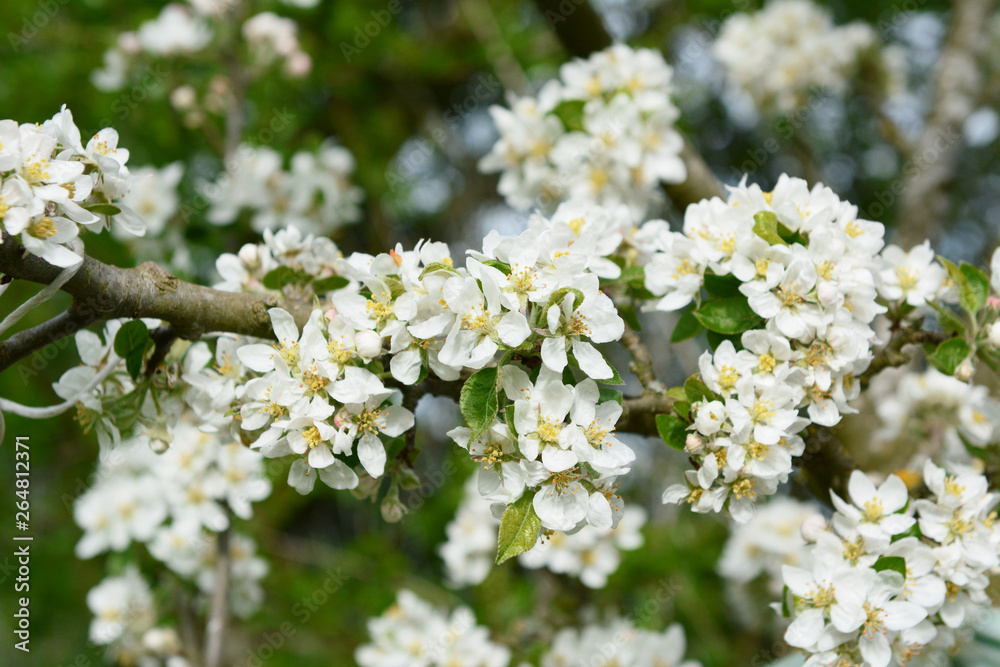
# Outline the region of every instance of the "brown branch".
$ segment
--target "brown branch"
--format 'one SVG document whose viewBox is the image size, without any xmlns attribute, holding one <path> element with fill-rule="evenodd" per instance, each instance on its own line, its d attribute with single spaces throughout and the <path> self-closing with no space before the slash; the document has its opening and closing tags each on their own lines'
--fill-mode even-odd
<svg viewBox="0 0 1000 667">
<path fill-rule="evenodd" d="M 94 320 L 93 313 L 80 312 L 75 301 L 66 311 L 47 321 L 34 327 L 16 333 L 0 343 L 0 371 L 1 371 L 34 352 L 73 334 L 91 324 Z"/>
<path fill-rule="evenodd" d="M 680 155 L 686 166 L 688 172 L 686 180 L 680 184 L 666 185 L 664 188 L 673 203 L 682 211 L 691 204 L 714 197 L 725 198 L 725 190 L 722 184 L 712 172 L 705 160 L 689 140 L 685 138 L 685 142 Z"/>
<path fill-rule="evenodd" d="M 536 0 L 535 4 L 543 17 L 554 31 L 562 44 L 573 57 L 585 58 L 595 52 L 611 46 L 612 40 L 605 27 L 601 18 L 587 0 L 573 0 L 569 3 L 565 0 Z"/>
<path fill-rule="evenodd" d="M 145 375 L 148 377 L 154 374 L 159 366 L 165 359 L 177 337 L 170 325 L 162 327 L 159 327 L 150 332 L 150 337 L 154 344 L 154 350 L 147 363 L 145 371 Z"/>
<path fill-rule="evenodd" d="M 653 367 L 653 363 L 648 349 L 637 333 L 630 327 L 626 325 L 621 341 L 629 352 L 632 358 L 630 369 L 635 373 L 643 387 L 647 390 L 654 386 L 657 381 Z"/>
<path fill-rule="evenodd" d="M 983 89 L 984 77 L 977 62 L 988 39 L 989 19 L 996 0 L 957 0 L 954 4 L 949 35 L 941 55 L 934 85 L 934 97 L 929 116 L 907 165 L 897 219 L 897 243 L 905 250 L 930 238 L 933 245 L 947 216 L 949 206 L 948 187 L 954 179 L 961 147 L 961 126 L 977 105 Z"/>
<path fill-rule="evenodd" d="M 49 322 L 11 337 L 0 344 L 0 372 L 18 359 L 90 323 L 113 318 L 151 318 L 166 321 L 179 338 L 196 339 L 207 332 L 221 331 L 264 338 L 274 338 L 267 310 L 279 304 L 275 296 L 225 292 L 182 281 L 150 261 L 133 268 L 119 268 L 85 256 L 82 268 L 60 288 L 75 299 L 69 311 Z M 49 285 L 60 273 L 60 269 L 25 251 L 19 242 L 4 232 L 0 250 L 0 273 L 12 278 Z M 305 306 L 286 305 L 301 326 L 309 317 Z"/>
</svg>

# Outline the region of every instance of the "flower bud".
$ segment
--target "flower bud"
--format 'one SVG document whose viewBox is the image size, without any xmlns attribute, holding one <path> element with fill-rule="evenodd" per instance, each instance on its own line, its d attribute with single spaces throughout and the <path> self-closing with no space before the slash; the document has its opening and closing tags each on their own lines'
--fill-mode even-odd
<svg viewBox="0 0 1000 667">
<path fill-rule="evenodd" d="M 820 513 L 815 513 L 808 516 L 803 522 L 800 528 L 802 538 L 808 543 L 814 543 L 818 539 L 819 535 L 827 530 L 827 521 Z"/>
<path fill-rule="evenodd" d="M 989 326 L 988 333 L 988 339 L 990 344 L 995 347 L 1000 348 L 1000 322 L 996 322 Z"/>
<path fill-rule="evenodd" d="M 702 438 L 697 434 L 691 433 L 687 435 L 685 442 L 685 450 L 691 453 L 695 453 L 702 447 L 703 443 Z"/>
<path fill-rule="evenodd" d="M 288 76 L 295 78 L 300 78 L 308 74 L 312 67 L 312 60 L 309 55 L 301 51 L 296 51 L 287 58 L 285 65 L 285 70 Z"/>
<path fill-rule="evenodd" d="M 398 523 L 407 512 L 407 509 L 399 499 L 398 486 L 393 484 L 381 503 L 381 514 L 383 519 L 388 523 Z"/>
<path fill-rule="evenodd" d="M 371 330 L 359 331 L 355 336 L 355 345 L 359 355 L 366 359 L 372 359 L 378 356 L 382 353 L 382 343 L 381 336 L 376 332 Z"/>
<path fill-rule="evenodd" d="M 252 269 L 257 267 L 260 262 L 260 257 L 258 249 L 256 245 L 251 243 L 247 243 L 238 252 L 238 256 L 242 263 L 248 268 Z"/>
<path fill-rule="evenodd" d="M 956 369 L 954 374 L 956 378 L 963 382 L 969 382 L 974 374 L 974 367 L 971 359 L 967 358 L 962 361 Z"/>
</svg>

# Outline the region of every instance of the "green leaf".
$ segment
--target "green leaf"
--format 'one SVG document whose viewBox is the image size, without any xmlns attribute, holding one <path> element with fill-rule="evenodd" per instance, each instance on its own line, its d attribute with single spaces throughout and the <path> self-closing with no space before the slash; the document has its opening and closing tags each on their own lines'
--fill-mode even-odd
<svg viewBox="0 0 1000 667">
<path fill-rule="evenodd" d="M 118 207 L 110 204 L 96 204 L 86 207 L 86 210 L 99 215 L 112 216 L 120 214 L 122 210 Z"/>
<path fill-rule="evenodd" d="M 656 424 L 659 435 L 667 445 L 676 450 L 683 451 L 685 447 L 687 434 L 687 423 L 675 416 L 664 414 L 660 414 L 656 416 Z"/>
<path fill-rule="evenodd" d="M 978 309 L 976 305 L 978 300 L 977 298 L 978 288 L 971 285 L 969 278 L 963 270 L 952 262 L 943 257 L 939 256 L 937 258 L 940 263 L 944 265 L 948 272 L 950 277 L 958 289 L 959 295 L 959 304 L 964 310 L 971 314 L 975 314 Z"/>
<path fill-rule="evenodd" d="M 564 287 L 553 292 L 549 299 L 546 307 L 546 311 L 554 305 L 561 305 L 563 301 L 568 294 L 573 294 L 574 297 L 572 309 L 575 310 L 581 305 L 585 298 L 583 292 L 577 288 L 569 287 Z"/>
<path fill-rule="evenodd" d="M 566 130 L 571 132 L 584 130 L 583 120 L 585 100 L 568 100 L 562 102 L 551 112 L 558 117 L 561 121 Z"/>
<path fill-rule="evenodd" d="M 932 301 L 926 301 L 938 314 L 938 320 L 944 332 L 964 335 L 966 328 L 965 322 L 948 307 L 939 305 Z"/>
<path fill-rule="evenodd" d="M 704 326 L 698 320 L 693 313 L 693 306 L 691 306 L 682 313 L 677 322 L 671 335 L 670 342 L 675 343 L 683 341 L 692 338 L 704 330 Z"/>
<path fill-rule="evenodd" d="M 915 522 L 910 528 L 891 537 L 891 543 L 909 537 L 915 537 L 919 538 L 922 537 L 918 522 Z"/>
<path fill-rule="evenodd" d="M 610 401 L 614 401 L 621 405 L 623 401 L 623 397 L 620 391 L 607 387 L 599 387 L 599 402 L 602 403 Z"/>
<path fill-rule="evenodd" d="M 970 348 L 966 341 L 960 338 L 951 338 L 939 344 L 933 354 L 929 356 L 928 361 L 940 371 L 952 376 L 960 363 L 969 356 Z"/>
<path fill-rule="evenodd" d="M 458 272 L 453 267 L 441 262 L 434 262 L 425 266 L 420 275 L 420 279 L 423 279 L 427 275 L 440 272 L 447 273 L 454 275 L 458 275 Z"/>
<path fill-rule="evenodd" d="M 497 383 L 498 372 L 496 367 L 488 367 L 480 370 L 470 377 L 463 386 L 461 390 L 459 403 L 461 412 L 471 430 L 470 441 L 475 440 L 491 426 L 498 412 Z"/>
<path fill-rule="evenodd" d="M 503 273 L 508 276 L 513 272 L 509 264 L 494 259 L 490 259 L 482 262 L 485 265 L 493 267 L 497 269 Z"/>
<path fill-rule="evenodd" d="M 674 403 L 673 408 L 674 412 L 683 420 L 690 421 L 690 415 L 691 403 L 686 400 L 680 400 Z"/>
<path fill-rule="evenodd" d="M 752 310 L 745 295 L 713 299 L 706 302 L 692 313 L 704 327 L 717 333 L 726 334 L 739 334 L 745 331 L 759 327 L 763 323 L 763 319 Z"/>
<path fill-rule="evenodd" d="M 791 612 L 788 603 L 788 599 L 790 591 L 789 587 L 785 585 L 782 592 L 782 614 L 784 618 L 790 618 Z"/>
<path fill-rule="evenodd" d="M 776 214 L 770 211 L 760 211 L 754 215 L 755 222 L 753 228 L 753 232 L 771 245 L 789 245 L 778 233 L 778 222 Z"/>
<path fill-rule="evenodd" d="M 149 341 L 149 333 L 146 324 L 140 320 L 131 320 L 123 325 L 116 334 L 114 342 L 114 350 L 117 355 L 123 358 L 136 349 L 143 349 L 147 341 Z"/>
<path fill-rule="evenodd" d="M 541 521 L 533 507 L 533 502 L 534 493 L 525 492 L 522 496 L 506 507 L 501 520 L 498 536 L 498 547 L 496 563 L 500 564 L 511 558 L 529 550 L 536 544 L 541 526 Z"/>
<path fill-rule="evenodd" d="M 906 571 L 905 558 L 898 556 L 882 556 L 876 561 L 872 567 L 877 572 L 881 572 L 887 570 L 897 572 L 905 578 L 906 576 Z"/>
<path fill-rule="evenodd" d="M 622 385 L 626 383 L 621 377 L 617 369 L 612 364 L 608 363 L 608 364 L 611 369 L 613 374 L 611 378 L 603 379 L 599 380 L 600 383 L 611 385 Z"/>
<path fill-rule="evenodd" d="M 312 287 L 314 292 L 320 294 L 338 290 L 347 286 L 350 282 L 347 278 L 335 275 L 312 281 Z"/>
<path fill-rule="evenodd" d="M 986 302 L 990 287 L 989 279 L 985 272 L 973 265 L 962 262 L 959 269 L 965 279 L 967 290 L 960 290 L 960 305 L 970 313 L 975 313 L 982 309 Z"/>
<path fill-rule="evenodd" d="M 704 287 L 709 296 L 715 298 L 738 296 L 741 294 L 739 288 L 744 283 L 732 275 L 717 275 L 706 272 L 703 277 L 704 281 Z"/>
<path fill-rule="evenodd" d="M 667 396 L 672 398 L 676 401 L 682 401 L 687 400 L 687 395 L 683 387 L 679 386 L 680 387 L 673 387 L 667 390 L 665 393 Z"/>
<path fill-rule="evenodd" d="M 641 266 L 632 266 L 623 269 L 618 281 L 619 282 L 624 282 L 631 286 L 639 288 L 645 288 L 645 268 Z"/>
<path fill-rule="evenodd" d="M 120 328 L 115 337 L 114 344 L 115 353 L 126 361 L 126 368 L 133 380 L 137 379 L 142 369 L 143 360 L 147 349 L 153 345 L 146 326 L 141 320 L 133 320 L 126 323 Z"/>
<path fill-rule="evenodd" d="M 278 290 L 289 284 L 294 284 L 301 285 L 310 281 L 311 277 L 303 271 L 300 271 L 288 266 L 280 266 L 266 273 L 262 281 L 264 286 L 269 289 Z"/>
<path fill-rule="evenodd" d="M 710 348 L 714 352 L 719 346 L 723 342 L 728 340 L 733 344 L 736 351 L 742 350 L 741 336 L 738 334 L 721 334 L 710 330 L 706 332 L 706 338 Z"/>
<path fill-rule="evenodd" d="M 696 374 L 687 379 L 684 385 L 685 394 L 689 402 L 693 404 L 704 399 L 712 400 L 717 397 L 700 378 L 700 374 Z"/>
</svg>

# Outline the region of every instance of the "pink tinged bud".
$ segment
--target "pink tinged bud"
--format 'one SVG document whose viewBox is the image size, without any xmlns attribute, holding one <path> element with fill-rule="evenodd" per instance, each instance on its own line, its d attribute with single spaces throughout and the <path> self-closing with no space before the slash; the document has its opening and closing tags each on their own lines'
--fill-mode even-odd
<svg viewBox="0 0 1000 667">
<path fill-rule="evenodd" d="M 996 309 L 1000 309 L 1000 297 L 994 295 L 989 297 L 988 298 L 986 303 L 987 307 Z"/>
<path fill-rule="evenodd" d="M 697 451 L 702 447 L 703 443 L 702 438 L 696 434 L 692 433 L 687 435 L 685 442 L 685 450 L 692 454 Z"/>
<path fill-rule="evenodd" d="M 380 355 L 382 351 L 382 343 L 381 336 L 374 331 L 370 330 L 358 332 L 355 336 L 355 345 L 359 354 L 366 359 L 371 359 Z"/>
<path fill-rule="evenodd" d="M 333 421 L 335 428 L 340 429 L 343 425 L 346 422 L 341 418 L 339 414 L 334 414 Z"/>
<path fill-rule="evenodd" d="M 324 314 L 325 318 L 329 321 L 334 319 L 337 314 L 337 310 L 331 307 L 331 308 L 327 310 Z"/>
<path fill-rule="evenodd" d="M 806 518 L 803 522 L 800 529 L 802 538 L 808 543 L 812 543 L 816 542 L 820 534 L 827 531 L 828 526 L 825 518 L 821 514 L 815 513 Z"/>
</svg>

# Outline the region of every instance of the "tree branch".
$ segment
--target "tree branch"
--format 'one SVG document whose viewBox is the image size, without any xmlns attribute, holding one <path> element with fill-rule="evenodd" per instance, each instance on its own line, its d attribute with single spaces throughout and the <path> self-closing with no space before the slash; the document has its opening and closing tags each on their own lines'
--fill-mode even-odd
<svg viewBox="0 0 1000 667">
<path fill-rule="evenodd" d="M 605 27 L 601 18 L 587 0 L 574 0 L 570 3 L 563 0 L 536 0 L 535 4 L 545 20 L 554 31 L 566 50 L 574 57 L 585 58 L 595 52 L 611 46 L 612 40 Z"/>
<path fill-rule="evenodd" d="M 94 321 L 94 317 L 79 311 L 75 303 L 66 311 L 43 323 L 15 334 L 0 343 L 0 372 L 25 357 L 36 351 L 75 333 L 89 325 Z"/>
<path fill-rule="evenodd" d="M 905 250 L 929 238 L 933 245 L 947 216 L 949 201 L 947 188 L 954 178 L 960 151 L 960 131 L 962 125 L 978 103 L 984 84 L 984 78 L 977 62 L 987 40 L 990 15 L 996 0 L 958 0 L 954 3 L 950 32 L 941 55 L 935 81 L 933 102 L 927 121 L 915 146 L 905 174 L 898 215 L 896 242 Z"/>
<path fill-rule="evenodd" d="M 182 281 L 151 261 L 129 269 L 112 266 L 85 255 L 82 268 L 60 288 L 75 298 L 70 310 L 51 321 L 15 335 L 0 344 L 0 371 L 31 352 L 96 321 L 117 318 L 153 318 L 168 322 L 178 338 L 195 339 L 208 332 L 221 331 L 264 338 L 274 338 L 267 310 L 279 304 L 275 296 L 225 292 Z M 0 272 L 13 278 L 48 285 L 59 275 L 60 269 L 25 251 L 19 242 L 4 232 L 0 252 Z M 301 326 L 308 318 L 307 307 L 286 305 Z"/>
</svg>

